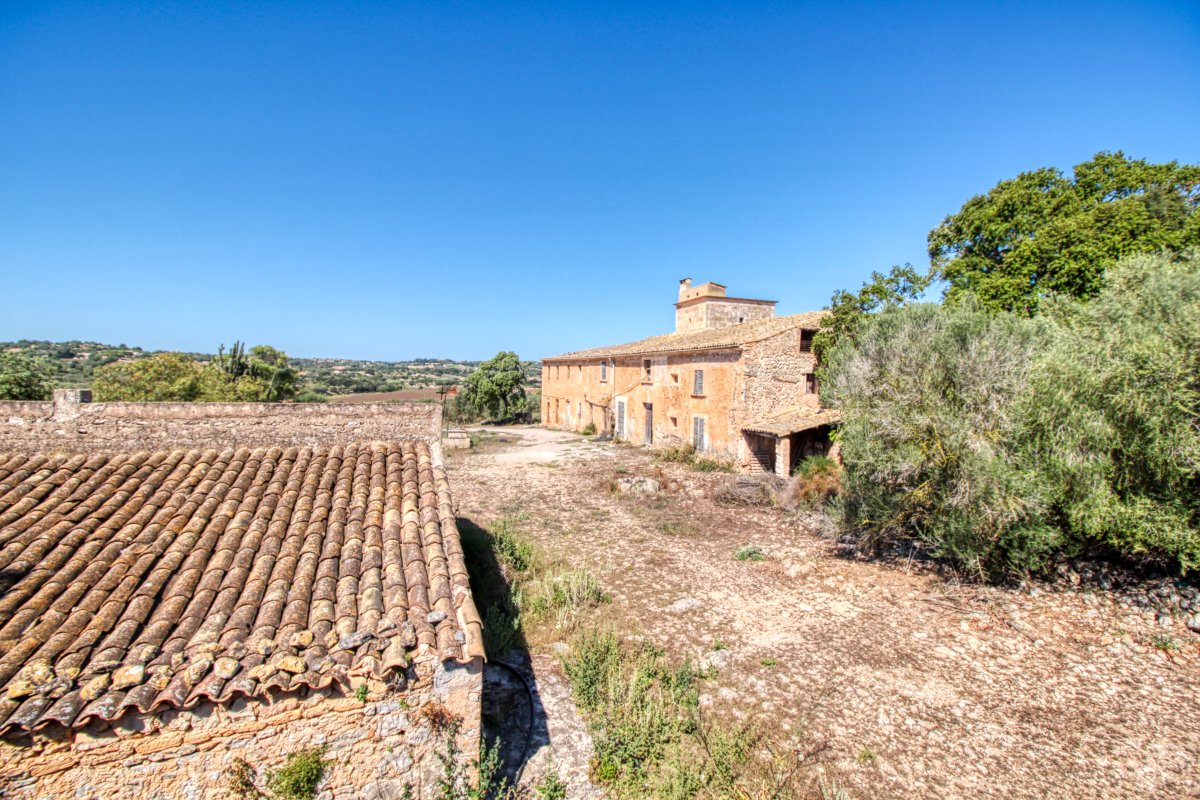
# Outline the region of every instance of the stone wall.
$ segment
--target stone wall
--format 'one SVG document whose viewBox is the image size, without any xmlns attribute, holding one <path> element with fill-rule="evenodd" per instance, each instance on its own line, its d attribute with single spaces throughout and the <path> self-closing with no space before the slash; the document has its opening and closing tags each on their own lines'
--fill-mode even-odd
<svg viewBox="0 0 1200 800">
<path fill-rule="evenodd" d="M 761 418 L 775 411 L 798 405 L 807 405 L 815 408 L 819 407 L 819 394 L 808 391 L 808 376 L 814 372 L 816 361 L 811 352 L 801 352 L 801 329 L 794 329 L 747 346 L 743 355 L 742 370 L 744 385 L 743 397 L 738 410 L 739 421 L 744 422 Z"/>
<path fill-rule="evenodd" d="M 443 709 L 459 720 L 460 763 L 466 768 L 479 752 L 482 663 L 477 659 L 465 664 L 438 664 L 403 691 L 392 691 L 364 702 L 333 689 L 283 697 L 269 703 L 240 699 L 224 707 L 205 702 L 191 710 L 127 716 L 115 724 L 98 723 L 77 733 L 54 728 L 26 739 L 0 743 L 0 797 L 39 799 L 80 798 L 103 800 L 230 800 L 230 772 L 239 758 L 258 771 L 261 788 L 268 772 L 282 766 L 290 754 L 307 748 L 324 747 L 329 764 L 317 796 L 319 800 L 400 800 L 408 783 L 414 787 L 413 797 L 429 796 L 444 766 L 436 756 L 445 752 L 447 734 L 436 722 L 446 719 Z"/>
<path fill-rule="evenodd" d="M 707 297 L 676 307 L 676 332 L 682 332 L 727 327 L 745 322 L 774 317 L 775 306 L 774 302 L 728 298 L 711 298 Z"/>
<path fill-rule="evenodd" d="M 76 403 L 70 395 L 59 394 L 54 402 L 0 402 L 0 450 L 31 451 L 57 450 L 99 452 L 172 449 L 183 447 L 222 448 L 236 446 L 298 446 L 333 445 L 365 440 L 439 442 L 442 407 L 431 403 L 360 404 L 170 403 Z"/>
</svg>

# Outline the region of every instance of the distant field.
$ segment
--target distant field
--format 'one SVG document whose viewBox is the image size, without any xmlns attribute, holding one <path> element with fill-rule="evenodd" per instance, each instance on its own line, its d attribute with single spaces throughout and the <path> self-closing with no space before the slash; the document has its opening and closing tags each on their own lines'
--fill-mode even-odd
<svg viewBox="0 0 1200 800">
<path fill-rule="evenodd" d="M 329 397 L 329 402 L 336 403 L 375 403 L 422 400 L 439 400 L 437 388 L 421 388 L 398 391 L 359 393 Z"/>
</svg>

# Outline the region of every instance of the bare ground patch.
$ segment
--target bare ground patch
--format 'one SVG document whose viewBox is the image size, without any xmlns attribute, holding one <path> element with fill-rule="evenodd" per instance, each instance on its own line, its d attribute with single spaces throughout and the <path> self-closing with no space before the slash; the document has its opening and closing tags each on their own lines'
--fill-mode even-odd
<svg viewBox="0 0 1200 800">
<path fill-rule="evenodd" d="M 819 530 L 820 518 L 770 509 L 725 507 L 709 499 L 722 476 L 694 472 L 682 465 L 657 463 L 645 450 L 534 428 L 505 430 L 506 441 L 449 456 L 449 465 L 460 516 L 486 521 L 518 509 L 528 514 L 527 531 L 548 551 L 569 564 L 595 573 L 613 602 L 594 611 L 601 620 L 648 637 L 672 654 L 704 660 L 719 669 L 701 701 L 717 712 L 759 720 L 828 745 L 826 769 L 857 798 L 985 797 L 1024 798 L 1127 798 L 1200 796 L 1200 638 L 1176 622 L 1165 628 L 1152 615 L 1118 605 L 1102 592 L 1027 593 L 952 583 L 919 566 L 848 559 Z M 659 494 L 637 497 L 612 492 L 611 485 L 621 476 L 652 476 L 665 487 Z M 738 560 L 737 551 L 752 545 L 763 553 L 763 560 Z M 552 658 L 538 658 L 534 670 L 554 669 Z"/>
</svg>

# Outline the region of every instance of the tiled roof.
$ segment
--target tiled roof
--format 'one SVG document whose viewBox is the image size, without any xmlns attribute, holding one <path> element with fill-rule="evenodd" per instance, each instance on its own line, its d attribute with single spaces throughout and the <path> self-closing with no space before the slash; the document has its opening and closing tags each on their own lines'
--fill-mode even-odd
<svg viewBox="0 0 1200 800">
<path fill-rule="evenodd" d="M 725 327 L 661 335 L 630 343 L 577 351 L 547 358 L 543 361 L 569 360 L 573 361 L 620 356 L 629 356 L 737 348 L 795 328 L 818 330 L 822 320 L 830 312 L 822 310 L 786 316 L 755 320 Z"/>
<path fill-rule="evenodd" d="M 743 431 L 780 436 L 803 431 L 822 426 L 836 424 L 841 421 L 841 411 L 806 406 L 792 406 L 772 413 L 760 418 L 744 423 L 740 426 Z"/>
<path fill-rule="evenodd" d="M 414 656 L 429 653 L 440 659 L 467 659 L 482 654 L 479 617 L 474 605 L 443 466 L 426 443 L 358 443 L 336 447 L 200 450 L 104 455 L 0 454 L 0 733 L 57 724 L 78 727 L 95 718 L 114 720 L 133 707 L 143 713 L 198 703 L 348 682 L 350 674 L 390 678 Z"/>
</svg>

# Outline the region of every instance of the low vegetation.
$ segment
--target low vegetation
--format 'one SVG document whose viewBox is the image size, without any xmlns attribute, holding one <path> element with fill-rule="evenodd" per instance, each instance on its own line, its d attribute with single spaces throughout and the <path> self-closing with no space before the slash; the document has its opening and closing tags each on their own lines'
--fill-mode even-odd
<svg viewBox="0 0 1200 800">
<path fill-rule="evenodd" d="M 688 662 L 672 662 L 663 651 L 645 643 L 633 645 L 621 641 L 613 630 L 588 629 L 579 633 L 563 663 L 577 704 L 588 719 L 595 747 L 591 776 L 618 797 L 681 800 L 692 798 L 743 797 L 797 798 L 814 796 L 810 770 L 822 753 L 822 747 L 802 748 L 794 740 L 784 745 L 774 741 L 753 721 L 714 721 L 703 714 L 698 695 L 707 676 Z"/>
<path fill-rule="evenodd" d="M 593 576 L 585 570 L 571 569 L 542 552 L 522 530 L 527 518 L 519 513 L 510 513 L 494 523 L 486 530 L 465 521 L 460 521 L 463 545 L 472 569 L 472 587 L 483 608 L 485 647 L 491 657 L 498 658 L 529 641 L 568 635 L 577 627 L 581 612 L 609 601 Z M 494 562 L 495 568 L 490 570 L 487 565 Z"/>
<path fill-rule="evenodd" d="M 305 749 L 289 754 L 281 767 L 268 772 L 265 779 L 266 790 L 258 788 L 259 776 L 255 767 L 243 759 L 235 759 L 227 779 L 227 786 L 234 796 L 248 800 L 312 800 L 316 795 L 318 789 L 331 763 L 325 757 L 325 749 L 320 747 Z"/>
<path fill-rule="evenodd" d="M 694 446 L 689 443 L 679 446 L 663 448 L 654 452 L 655 458 L 662 462 L 683 464 L 698 472 L 715 472 L 730 473 L 734 472 L 734 466 L 729 463 L 708 458 L 698 454 Z"/>
<path fill-rule="evenodd" d="M 1139 256 L 1109 269 L 1103 287 L 1092 300 L 1044 299 L 1038 317 L 991 311 L 961 295 L 952 305 L 915 304 L 886 310 L 867 319 L 852 345 L 835 348 L 826 369 L 825 397 L 844 412 L 842 494 L 837 507 L 843 524 L 867 547 L 895 539 L 914 539 L 978 577 L 995 578 L 1044 569 L 1054 556 L 1094 553 L 1187 572 L 1200 563 L 1200 277 L 1200 257 Z"/>
</svg>

